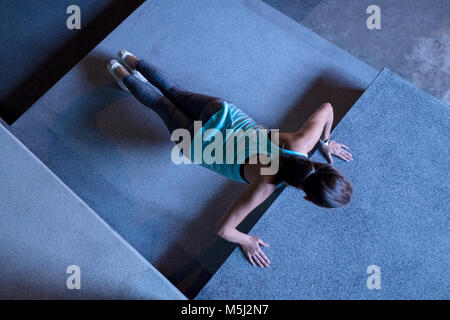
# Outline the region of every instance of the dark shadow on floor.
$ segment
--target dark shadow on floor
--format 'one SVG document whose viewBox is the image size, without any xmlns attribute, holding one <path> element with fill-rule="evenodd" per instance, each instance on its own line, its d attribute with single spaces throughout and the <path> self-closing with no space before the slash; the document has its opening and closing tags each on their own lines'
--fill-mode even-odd
<svg viewBox="0 0 450 320">
<path fill-rule="evenodd" d="M 139 0 L 118 1 L 116 0 L 91 22 L 75 33 L 71 40 L 61 47 L 43 63 L 24 81 L 8 94 L 4 99 L 0 101 L 0 117 L 10 125 L 22 115 L 29 108 L 49 89 L 113 30 L 141 4 L 145 1 Z"/>
<path fill-rule="evenodd" d="M 236 246 L 218 237 L 214 232 L 217 223 L 221 216 L 225 213 L 226 207 L 217 205 L 223 194 L 228 193 L 232 186 L 231 183 L 223 188 L 216 196 L 214 200 L 207 204 L 200 217 L 184 228 L 184 235 L 180 235 L 179 239 L 182 239 L 188 235 L 196 234 L 198 237 L 199 245 L 203 247 L 202 252 L 199 256 L 194 257 L 181 247 L 178 242 L 173 245 L 170 251 L 168 251 L 158 266 L 158 270 L 162 273 L 190 299 L 194 298 L 207 282 L 233 251 Z M 242 232 L 249 233 L 251 229 L 275 200 L 281 192 L 282 188 L 276 191 L 250 214 L 241 224 L 238 229 Z M 168 273 L 168 269 L 173 269 L 173 264 L 175 261 L 184 262 L 176 272 Z M 184 248 L 190 244 L 183 243 Z"/>
</svg>

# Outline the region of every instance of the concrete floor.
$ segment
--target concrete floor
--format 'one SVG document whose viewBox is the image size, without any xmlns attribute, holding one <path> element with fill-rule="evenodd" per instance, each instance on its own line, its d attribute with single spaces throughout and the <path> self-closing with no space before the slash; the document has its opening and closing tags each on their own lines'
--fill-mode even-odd
<svg viewBox="0 0 450 320">
<path fill-rule="evenodd" d="M 0 167 L 1 182 L 0 187 L 0 291 L 0 300 L 23 299 L 164 299 L 186 299 L 183 295 L 146 260 L 106 223 L 41 162 L 15 137 L 0 124 L 0 144 L 1 148 Z M 74 265 L 80 268 L 80 290 L 70 290 L 66 284 L 68 267 Z"/>
<path fill-rule="evenodd" d="M 89 52 L 143 2 L 143 0 L 80 0 L 76 1 L 66 0 L 43 0 L 37 1 L 19 0 L 17 1 L 0 1 L 0 38 L 2 45 L 2 53 L 3 59 L 0 59 L 0 82 L 0 117 L 9 124 L 13 122 L 20 116 L 81 59 Z M 81 12 L 81 30 L 69 30 L 66 26 L 66 19 L 70 16 L 66 12 L 67 7 L 72 4 L 79 5 Z M 13 57 L 16 63 L 11 63 L 11 58 L 4 57 Z"/>
<path fill-rule="evenodd" d="M 450 104 L 450 53 L 450 35 L 449 28 L 450 2 L 443 0 L 409 0 L 395 1 L 381 0 L 377 1 L 382 11 L 382 30 L 368 30 L 365 25 L 367 5 L 372 4 L 372 0 L 347 0 L 345 7 L 340 0 L 264 0 L 265 2 L 379 70 L 387 67 L 446 103 Z M 50 0 L 34 1 L 0 1 L 0 38 L 3 44 L 2 52 L 8 55 L 13 55 L 20 63 L 20 68 L 3 58 L 0 62 L 1 75 L 0 100 L 0 117 L 11 125 L 24 112 L 140 4 L 144 0 L 82 0 L 76 1 L 82 11 L 82 30 L 69 30 L 65 27 L 66 9 L 73 1 L 61 0 L 56 3 Z"/>
<path fill-rule="evenodd" d="M 450 105 L 450 18 L 450 2 L 446 0 L 403 0 L 399 1 L 381 0 L 376 1 L 368 0 L 347 0 L 344 5 L 342 0 L 263 0 L 267 3 L 323 37 L 339 46 L 358 58 L 379 70 L 386 66 L 417 86 L 431 94 L 445 103 Z M 381 10 L 381 30 L 369 30 L 366 26 L 366 8 L 372 4 L 377 4 Z"/>
</svg>

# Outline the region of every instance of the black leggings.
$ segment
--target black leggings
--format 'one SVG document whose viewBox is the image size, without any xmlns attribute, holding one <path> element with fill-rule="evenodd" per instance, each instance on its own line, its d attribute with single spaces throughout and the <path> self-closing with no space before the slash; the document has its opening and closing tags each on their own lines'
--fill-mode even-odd
<svg viewBox="0 0 450 320">
<path fill-rule="evenodd" d="M 215 113 L 220 109 L 224 100 L 220 98 L 195 93 L 187 91 L 179 87 L 168 75 L 165 71 L 153 65 L 142 60 L 136 64 L 136 70 L 140 72 L 150 83 L 160 90 L 164 96 L 160 95 L 153 89 L 151 85 L 140 80 L 133 75 L 129 75 L 122 80 L 126 86 L 133 95 L 142 103 L 150 108 L 157 113 L 171 133 L 176 129 L 181 128 L 188 129 L 193 135 L 193 122 L 199 120 L 205 123 Z"/>
</svg>

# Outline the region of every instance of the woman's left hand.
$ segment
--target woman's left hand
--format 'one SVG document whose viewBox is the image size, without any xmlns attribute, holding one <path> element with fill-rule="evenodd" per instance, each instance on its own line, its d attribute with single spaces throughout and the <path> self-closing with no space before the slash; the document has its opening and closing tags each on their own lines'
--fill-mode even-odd
<svg viewBox="0 0 450 320">
<path fill-rule="evenodd" d="M 245 239 L 241 244 L 242 249 L 245 255 L 249 261 L 253 266 L 257 265 L 260 267 L 269 267 L 270 261 L 262 250 L 260 246 L 266 247 L 270 246 L 260 239 L 256 237 L 247 235 Z"/>
<path fill-rule="evenodd" d="M 348 162 L 353 160 L 351 153 L 347 151 L 349 147 L 335 141 L 331 140 L 328 145 L 321 145 L 321 150 L 327 159 L 327 160 L 331 165 L 333 162 L 332 155 L 342 159 Z"/>
</svg>

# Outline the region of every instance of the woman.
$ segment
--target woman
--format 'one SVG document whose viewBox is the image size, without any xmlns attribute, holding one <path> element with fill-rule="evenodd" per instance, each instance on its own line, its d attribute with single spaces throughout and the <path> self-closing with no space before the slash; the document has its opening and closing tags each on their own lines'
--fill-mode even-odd
<svg viewBox="0 0 450 320">
<path fill-rule="evenodd" d="M 264 168 L 268 168 L 275 158 L 271 157 L 271 152 L 260 153 L 257 149 L 245 147 L 242 154 L 234 155 L 239 160 L 221 165 L 201 163 L 202 165 L 236 181 L 247 183 L 247 187 L 231 205 L 217 226 L 216 231 L 222 238 L 240 245 L 250 263 L 262 267 L 267 267 L 270 262 L 260 246 L 269 246 L 259 238 L 239 232 L 236 228 L 250 212 L 260 204 L 282 183 L 304 190 L 306 199 L 322 207 L 333 208 L 345 206 L 350 200 L 352 192 L 351 183 L 331 165 L 310 161 L 307 156 L 317 143 L 330 164 L 334 163 L 331 156 L 336 156 L 346 161 L 351 161 L 352 157 L 346 146 L 331 140 L 330 132 L 333 121 L 333 107 L 328 103 L 324 103 L 311 115 L 303 126 L 296 132 L 280 133 L 271 138 L 271 130 L 266 139 L 272 150 L 279 147 L 279 169 L 270 174 L 262 174 Z M 123 90 L 129 91 L 142 103 L 157 113 L 172 133 L 177 129 L 186 129 L 193 135 L 206 132 L 210 129 L 223 133 L 224 152 L 228 151 L 230 146 L 235 147 L 237 143 L 232 136 L 226 134 L 226 130 L 239 129 L 244 132 L 259 131 L 264 127 L 257 124 L 247 115 L 231 104 L 222 99 L 190 92 L 181 88 L 161 69 L 136 57 L 128 51 L 122 50 L 118 55 L 120 62 L 112 59 L 108 65 L 108 69 Z M 194 121 L 202 121 L 201 130 L 195 130 Z M 160 90 L 163 95 L 156 92 L 150 83 Z M 265 142 L 258 141 L 259 146 Z"/>
</svg>

